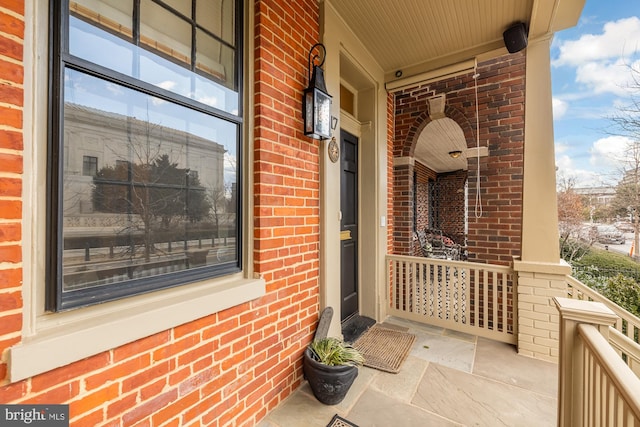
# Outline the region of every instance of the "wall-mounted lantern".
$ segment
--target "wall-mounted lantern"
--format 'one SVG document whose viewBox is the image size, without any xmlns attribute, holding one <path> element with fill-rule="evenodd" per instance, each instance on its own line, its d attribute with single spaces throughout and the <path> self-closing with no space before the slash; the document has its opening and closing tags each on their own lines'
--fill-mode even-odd
<svg viewBox="0 0 640 427">
<path fill-rule="evenodd" d="M 308 61 L 309 79 L 309 86 L 304 90 L 303 101 L 304 134 L 318 140 L 329 139 L 331 136 L 331 109 L 332 97 L 327 92 L 322 66 L 326 56 L 326 51 L 323 44 L 317 43 L 310 49 Z M 313 53 L 316 48 L 321 51 L 321 55 Z M 319 63 L 315 62 L 321 59 Z"/>
</svg>

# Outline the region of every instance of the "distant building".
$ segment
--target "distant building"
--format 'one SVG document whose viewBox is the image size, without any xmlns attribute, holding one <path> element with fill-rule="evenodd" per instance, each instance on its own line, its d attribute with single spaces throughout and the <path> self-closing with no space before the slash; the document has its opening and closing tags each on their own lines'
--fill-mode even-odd
<svg viewBox="0 0 640 427">
<path fill-rule="evenodd" d="M 593 187 L 575 188 L 574 191 L 575 193 L 585 197 L 589 201 L 588 206 L 594 207 L 609 206 L 615 197 L 616 193 L 616 188 L 609 186 L 602 186 L 598 187 Z"/>
</svg>

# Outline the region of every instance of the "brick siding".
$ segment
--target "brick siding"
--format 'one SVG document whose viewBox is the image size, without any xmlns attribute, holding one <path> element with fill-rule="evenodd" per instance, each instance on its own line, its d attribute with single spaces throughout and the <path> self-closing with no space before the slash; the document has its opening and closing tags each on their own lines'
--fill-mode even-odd
<svg viewBox="0 0 640 427">
<path fill-rule="evenodd" d="M 434 226 L 459 244 L 464 245 L 465 221 L 465 194 L 464 190 L 467 179 L 467 172 L 463 170 L 443 174 L 439 174 L 436 182 L 438 189 L 438 214 L 437 212 L 438 223 Z"/>
<path fill-rule="evenodd" d="M 255 116 L 254 203 L 254 269 L 267 280 L 267 294 L 261 298 L 22 381 L 7 384 L 6 349 L 21 341 L 22 302 L 21 298 L 22 276 L 21 220 L 22 200 L 22 143 L 24 0 L 0 0 L 0 403 L 69 403 L 73 426 L 110 425 L 168 425 L 253 426 L 302 382 L 301 353 L 311 339 L 318 315 L 319 225 L 319 144 L 302 136 L 301 94 L 306 82 L 307 52 L 319 37 L 319 12 L 316 0 L 256 1 L 254 46 L 255 56 L 255 100 L 252 104 Z"/>
<path fill-rule="evenodd" d="M 395 224 L 394 219 L 394 204 L 393 200 L 394 194 L 394 183 L 393 152 L 393 144 L 387 144 L 387 229 L 387 253 L 393 253 L 393 246 L 394 242 L 393 237 L 393 232 Z M 387 141 L 393 141 L 395 129 L 395 113 L 394 115 L 395 98 L 393 94 L 389 93 L 387 97 Z"/>
<path fill-rule="evenodd" d="M 480 145 L 489 147 L 489 157 L 480 158 L 480 174 L 482 206 L 482 214 L 477 219 L 475 214 L 476 180 L 478 170 L 476 158 L 469 160 L 468 168 L 469 206 L 469 223 L 468 244 L 470 261 L 509 265 L 513 257 L 520 255 L 521 232 L 524 136 L 525 60 L 524 52 L 505 56 L 478 64 L 478 99 L 480 115 Z M 404 90 L 395 94 L 393 152 L 394 159 L 411 158 L 419 135 L 429 122 L 427 98 L 437 94 L 447 93 L 445 114 L 460 125 L 469 148 L 476 146 L 476 129 L 475 98 L 473 72 L 459 76 Z M 393 213 L 394 217 L 393 252 L 397 254 L 411 254 L 413 250 L 413 166 L 407 162 L 399 162 L 393 169 Z"/>
<path fill-rule="evenodd" d="M 465 186 L 467 179 L 467 172 L 463 170 L 438 174 L 421 163 L 416 161 L 414 165 L 415 181 L 415 192 L 414 196 L 415 210 L 415 227 L 416 231 L 428 229 L 440 230 L 445 235 L 451 238 L 460 245 L 465 245 Z M 423 256 L 422 249 L 416 236 L 414 236 L 414 256 Z"/>
<path fill-rule="evenodd" d="M 524 272 L 520 272 L 518 278 L 518 352 L 523 355 L 557 363 L 559 355 L 559 314 L 554 302 L 554 297 L 567 297 L 567 284 L 564 276 L 554 276 L 550 274 L 543 274 Z"/>
<path fill-rule="evenodd" d="M 4 349 L 21 341 L 20 333 L 22 326 L 22 234 L 21 222 L 22 218 L 23 128 L 24 71 L 22 62 L 24 31 L 24 7 L 21 1 L 4 1 L 0 2 L 0 386 L 6 382 L 7 366 L 5 358 L 1 357 Z M 0 402 L 4 402 L 3 391 L 0 387 Z"/>
</svg>

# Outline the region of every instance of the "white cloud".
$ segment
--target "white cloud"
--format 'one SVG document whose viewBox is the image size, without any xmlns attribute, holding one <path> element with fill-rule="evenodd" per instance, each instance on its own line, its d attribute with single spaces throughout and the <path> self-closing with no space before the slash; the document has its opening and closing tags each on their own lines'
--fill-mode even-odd
<svg viewBox="0 0 640 427">
<path fill-rule="evenodd" d="M 603 174 L 588 170 L 576 170 L 574 176 L 576 177 L 575 181 L 577 187 L 591 187 L 614 186 L 619 180 L 611 174 Z"/>
<path fill-rule="evenodd" d="M 627 150 L 631 141 L 629 138 L 622 136 L 609 136 L 595 141 L 589 151 L 591 155 L 590 162 L 591 165 L 597 168 L 617 169 L 623 166 L 623 161 Z"/>
<path fill-rule="evenodd" d="M 627 96 L 629 93 L 629 87 L 632 82 L 632 74 L 629 68 L 629 64 L 621 58 L 614 62 L 589 62 L 578 67 L 576 71 L 576 81 L 592 89 L 594 93 L 598 94 L 605 93 L 611 93 L 620 96 Z"/>
<path fill-rule="evenodd" d="M 573 179 L 578 187 L 587 187 L 609 185 L 614 185 L 619 181 L 621 172 L 624 166 L 624 156 L 631 140 L 621 136 L 609 136 L 593 142 L 589 150 L 590 157 L 587 162 L 581 160 L 579 156 L 575 156 L 575 147 L 562 142 L 556 142 L 555 146 L 556 158 L 556 167 L 558 176 Z"/>
<path fill-rule="evenodd" d="M 557 154 L 561 154 L 567 152 L 570 148 L 571 147 L 567 144 L 561 142 L 557 142 L 554 144 L 555 148 L 555 153 Z"/>
<path fill-rule="evenodd" d="M 640 47 L 640 18 L 636 17 L 631 17 L 618 20 L 619 21 L 608 22 L 604 25 L 602 34 L 584 34 L 577 40 L 564 41 L 559 43 L 560 56 L 553 64 L 558 66 L 565 65 L 579 66 L 588 62 L 597 61 L 628 56 L 637 52 Z"/>
<path fill-rule="evenodd" d="M 553 119 L 556 120 L 564 116 L 568 108 L 568 103 L 558 98 L 554 97 L 552 100 L 553 115 Z"/>
<path fill-rule="evenodd" d="M 111 83 L 107 83 L 106 86 L 107 91 L 109 91 L 112 95 L 117 96 L 121 95 L 124 93 L 122 87 L 118 85 Z"/>
<path fill-rule="evenodd" d="M 167 80 L 157 84 L 157 86 L 163 89 L 167 90 L 171 90 L 175 87 L 177 83 L 174 81 Z"/>
<path fill-rule="evenodd" d="M 556 157 L 556 166 L 558 170 L 569 170 L 574 168 L 573 163 L 573 162 L 570 156 L 566 155 L 561 155 L 563 156 Z"/>
<path fill-rule="evenodd" d="M 168 80 L 167 80 L 157 84 L 157 86 L 163 89 L 168 90 L 173 90 L 173 89 L 177 84 L 176 82 Z M 168 102 L 158 97 L 152 97 L 152 104 L 156 106 L 162 105 Z"/>
<path fill-rule="evenodd" d="M 218 104 L 218 99 L 215 95 L 213 96 L 200 96 L 196 98 L 198 101 L 208 105 L 216 107 Z"/>
<path fill-rule="evenodd" d="M 553 66 L 568 66 L 576 68 L 576 82 L 581 83 L 586 88 L 596 94 L 610 93 L 620 96 L 628 96 L 629 92 L 628 88 L 631 84 L 633 75 L 630 68 L 640 71 L 640 17 L 630 17 L 606 23 L 603 27 L 602 34 L 584 34 L 577 40 L 560 41 L 557 45 L 560 53 L 557 59 L 553 61 Z"/>
<path fill-rule="evenodd" d="M 556 159 L 557 175 L 557 179 L 571 179 L 577 187 L 590 187 L 603 185 L 603 176 L 595 171 L 582 169 L 575 166 L 571 157 L 567 155 L 563 155 Z"/>
</svg>

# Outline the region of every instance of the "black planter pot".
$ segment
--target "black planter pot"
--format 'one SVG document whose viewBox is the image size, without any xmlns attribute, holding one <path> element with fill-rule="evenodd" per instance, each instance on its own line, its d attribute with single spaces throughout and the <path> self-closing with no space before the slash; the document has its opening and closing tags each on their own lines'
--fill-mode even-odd
<svg viewBox="0 0 640 427">
<path fill-rule="evenodd" d="M 303 365 L 304 373 L 309 383 L 315 397 L 322 403 L 329 405 L 334 405 L 339 403 L 343 400 L 358 374 L 358 368 L 355 366 L 345 365 L 331 366 L 320 363 L 313 359 L 308 348 L 304 351 L 304 361 Z"/>
</svg>

